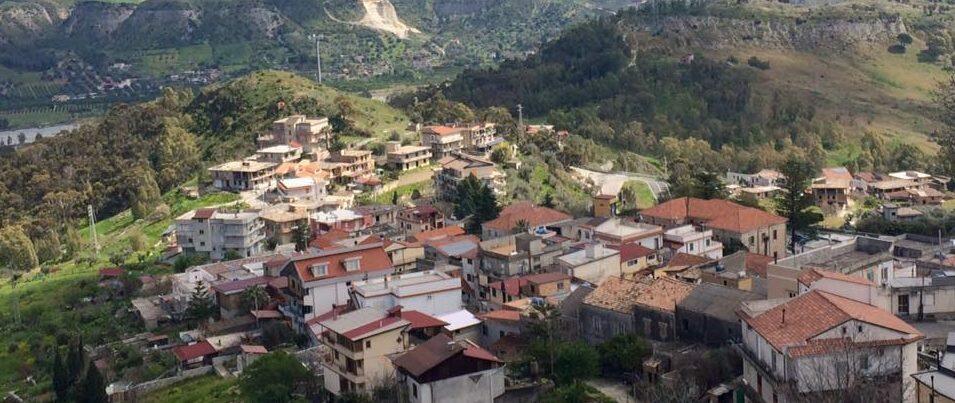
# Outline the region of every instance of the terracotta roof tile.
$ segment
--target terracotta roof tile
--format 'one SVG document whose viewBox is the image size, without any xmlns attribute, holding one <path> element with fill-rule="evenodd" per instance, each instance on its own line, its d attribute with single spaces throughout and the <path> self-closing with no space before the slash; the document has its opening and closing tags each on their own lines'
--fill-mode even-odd
<svg viewBox="0 0 955 403">
<path fill-rule="evenodd" d="M 442 327 L 448 325 L 448 323 L 427 314 L 417 311 L 412 310 L 410 311 L 401 311 L 400 317 L 412 323 L 409 329 L 414 329 L 436 327 Z"/>
<path fill-rule="evenodd" d="M 359 268 L 353 274 L 386 271 L 392 270 L 392 263 L 381 244 L 372 244 L 370 245 L 359 245 L 354 247 L 334 249 L 300 257 L 294 259 L 292 264 L 299 278 L 304 282 L 328 279 L 348 274 L 343 263 L 351 259 L 359 258 Z M 327 274 L 320 277 L 315 277 L 310 268 L 317 264 L 327 264 Z"/>
<path fill-rule="evenodd" d="M 747 252 L 745 256 L 745 268 L 747 272 L 757 277 L 766 278 L 766 273 L 769 262 L 770 263 L 774 260 L 773 257 L 765 255 Z"/>
<path fill-rule="evenodd" d="M 202 341 L 197 343 L 189 345 L 173 347 L 172 352 L 180 362 L 184 362 L 216 353 L 215 348 L 207 341 Z"/>
<path fill-rule="evenodd" d="M 670 312 L 675 311 L 675 306 L 689 295 L 695 287 L 695 285 L 667 277 L 662 277 L 656 279 L 639 293 L 634 300 L 635 304 L 649 307 Z"/>
<path fill-rule="evenodd" d="M 759 209 L 747 207 L 725 200 L 714 199 L 708 200 L 693 198 L 677 198 L 642 211 L 641 216 L 672 220 L 684 220 L 688 218 L 694 220 L 704 221 L 708 227 L 741 233 L 747 232 L 770 225 L 787 223 L 786 219 Z"/>
<path fill-rule="evenodd" d="M 922 337 L 920 332 L 891 313 L 873 306 L 825 292 L 814 290 L 796 297 L 786 302 L 753 317 L 740 313 L 742 319 L 779 351 L 784 351 L 793 346 L 807 345 L 814 337 L 847 321 L 853 319 L 903 333 L 911 341 Z"/>
<path fill-rule="evenodd" d="M 807 286 L 811 285 L 818 280 L 825 278 L 846 282 L 864 285 L 874 285 L 871 281 L 862 277 L 849 275 L 827 270 L 815 268 L 810 268 L 803 271 L 798 278 L 798 282 Z"/>
<path fill-rule="evenodd" d="M 484 227 L 504 231 L 508 231 L 512 229 L 522 220 L 526 221 L 530 228 L 556 223 L 572 219 L 570 215 L 550 208 L 538 206 L 531 202 L 527 201 L 520 201 L 512 204 L 504 208 L 496 219 L 483 223 Z"/>
<path fill-rule="evenodd" d="M 482 314 L 477 317 L 483 320 L 494 320 L 511 321 L 513 322 L 520 321 L 520 312 L 515 310 L 494 310 Z"/>
<path fill-rule="evenodd" d="M 621 262 L 627 262 L 636 259 L 649 256 L 656 252 L 652 249 L 648 248 L 636 243 L 628 243 L 617 248 L 620 252 L 620 258 Z"/>
<path fill-rule="evenodd" d="M 644 291 L 649 285 L 634 281 L 623 279 L 616 277 L 609 277 L 603 282 L 592 292 L 584 298 L 583 304 L 602 308 L 628 314 L 632 313 L 632 309 L 636 302 L 637 295 Z"/>
<path fill-rule="evenodd" d="M 433 239 L 454 236 L 465 235 L 465 230 L 459 226 L 447 226 L 445 227 L 416 233 L 409 236 L 409 241 L 415 242 L 413 241 L 424 242 Z"/>
<path fill-rule="evenodd" d="M 669 267 L 690 267 L 704 264 L 714 261 L 706 257 L 680 252 L 679 252 L 670 259 L 666 266 Z"/>
</svg>

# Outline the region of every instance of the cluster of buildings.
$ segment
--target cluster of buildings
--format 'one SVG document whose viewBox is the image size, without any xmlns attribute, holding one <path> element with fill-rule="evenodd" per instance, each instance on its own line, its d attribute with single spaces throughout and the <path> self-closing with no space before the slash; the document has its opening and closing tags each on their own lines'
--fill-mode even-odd
<svg viewBox="0 0 955 403">
<path fill-rule="evenodd" d="M 369 393 L 377 386 L 396 383 L 412 401 L 462 400 L 492 402 L 527 386 L 527 380 L 505 369 L 523 360 L 531 329 L 536 329 L 550 307 L 559 311 L 559 337 L 597 345 L 619 335 L 636 334 L 653 345 L 636 378 L 648 382 L 679 382 L 687 349 L 733 349 L 743 362 L 741 374 L 712 390 L 695 390 L 696 395 L 757 401 L 786 402 L 871 389 L 893 401 L 913 401 L 918 394 L 935 398 L 951 391 L 930 381 L 955 373 L 955 365 L 924 359 L 928 352 L 945 350 L 945 331 L 920 325 L 955 317 L 955 242 L 909 235 L 892 237 L 836 236 L 802 246 L 798 254 L 790 255 L 786 218 L 726 200 L 675 198 L 629 216 L 616 216 L 617 195 L 594 195 L 592 216 L 580 217 L 522 200 L 503 205 L 497 218 L 481 224 L 480 233 L 467 234 L 460 223 L 432 204 L 354 206 L 308 186 L 308 180 L 335 180 L 327 169 L 336 156 L 322 157 L 318 166 L 303 156 L 321 154 L 328 139 L 320 120 L 292 117 L 279 121 L 255 159 L 245 162 L 273 166 L 272 180 L 279 181 L 273 206 L 236 213 L 220 209 L 199 209 L 177 218 L 176 244 L 185 252 L 207 254 L 216 262 L 190 268 L 173 276 L 170 293 L 133 302 L 150 328 L 181 318 L 197 288 L 207 287 L 218 307 L 218 320 L 175 349 L 183 368 L 205 365 L 226 353 L 250 354 L 261 349 L 246 344 L 246 325 L 272 321 L 283 324 L 310 342 L 317 355 L 312 369 L 321 373 L 324 388 L 332 394 Z M 385 159 L 396 171 L 432 165 L 437 200 L 454 200 L 458 182 L 472 175 L 496 191 L 503 191 L 504 177 L 493 163 L 478 155 L 496 144 L 493 125 L 423 127 L 421 146 L 387 145 Z M 811 188 L 819 204 L 839 206 L 838 186 L 855 187 L 859 176 L 840 169 L 827 169 Z M 738 191 L 760 196 L 777 191 L 786 178 L 766 169 L 753 175 L 729 174 Z M 919 192 L 934 189 L 932 180 L 905 172 Z M 260 288 L 268 298 L 250 307 L 246 295 Z"/>
<path fill-rule="evenodd" d="M 941 205 L 947 198 L 945 190 L 951 178 L 932 175 L 916 171 L 902 171 L 885 174 L 873 172 L 850 172 L 846 167 L 830 167 L 822 169 L 821 175 L 814 179 L 808 190 L 811 194 L 815 205 L 828 214 L 840 214 L 849 210 L 857 201 L 870 197 L 875 198 L 880 204 L 879 210 L 885 219 L 891 221 L 902 221 L 911 220 L 923 215 L 926 208 L 932 208 Z M 777 171 L 764 169 L 753 174 L 727 172 L 726 179 L 730 191 L 737 196 L 750 196 L 757 200 L 776 196 L 781 190 L 781 185 L 785 183 L 785 177 Z"/>
</svg>

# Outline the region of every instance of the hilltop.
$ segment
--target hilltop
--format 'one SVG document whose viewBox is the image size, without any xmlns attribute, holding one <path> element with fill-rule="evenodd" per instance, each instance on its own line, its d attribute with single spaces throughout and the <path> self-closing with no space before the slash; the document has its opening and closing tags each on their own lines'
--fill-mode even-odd
<svg viewBox="0 0 955 403">
<path fill-rule="evenodd" d="M 844 2 L 835 5 L 808 6 L 759 1 L 743 3 L 716 1 L 699 3 L 657 2 L 572 28 L 526 59 L 509 61 L 496 68 L 468 70 L 442 91 L 448 97 L 478 107 L 522 104 L 528 116 L 542 118 L 597 141 L 644 154 L 705 165 L 708 169 L 754 169 L 775 165 L 786 149 L 800 149 L 820 164 L 842 164 L 854 169 L 911 167 L 928 168 L 937 147 L 930 139 L 936 127 L 932 95 L 939 81 L 947 76 L 952 54 L 949 9 L 924 3 Z M 879 151 L 860 146 L 864 143 L 878 145 Z"/>
</svg>

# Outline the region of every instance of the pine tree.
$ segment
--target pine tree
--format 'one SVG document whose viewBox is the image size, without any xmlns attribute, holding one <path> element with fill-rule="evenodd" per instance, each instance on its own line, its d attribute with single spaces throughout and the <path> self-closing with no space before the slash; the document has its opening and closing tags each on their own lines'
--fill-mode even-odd
<svg viewBox="0 0 955 403">
<path fill-rule="evenodd" d="M 823 219 L 822 215 L 809 209 L 814 205 L 811 194 L 804 191 L 810 186 L 815 171 L 811 164 L 802 157 L 792 154 L 778 170 L 787 178 L 782 190 L 776 200 L 776 213 L 788 218 L 788 224 L 791 234 L 791 242 L 790 247 L 791 253 L 795 254 L 795 241 L 797 232 L 811 230 L 813 225 Z"/>
<path fill-rule="evenodd" d="M 192 294 L 187 313 L 190 317 L 201 321 L 209 318 L 214 315 L 215 306 L 211 296 L 208 291 L 204 283 L 201 280 L 196 283 L 196 286 Z"/>
<path fill-rule="evenodd" d="M 104 403 L 110 401 L 106 392 L 106 385 L 105 380 L 94 364 L 88 363 L 86 373 L 82 383 L 76 389 L 76 401 L 80 403 Z"/>
<path fill-rule="evenodd" d="M 498 217 L 499 211 L 496 198 L 491 189 L 485 184 L 480 187 L 473 197 L 474 209 L 472 219 L 467 222 L 466 230 L 472 234 L 477 234 L 481 233 L 481 224 L 494 219 Z"/>
<path fill-rule="evenodd" d="M 58 401 L 65 401 L 68 395 L 70 386 L 70 381 L 67 368 L 64 364 L 59 351 L 59 347 L 58 346 L 53 349 L 52 380 L 54 391 Z"/>
<path fill-rule="evenodd" d="M 299 252 L 305 251 L 308 246 L 309 236 L 310 230 L 307 222 L 300 222 L 296 227 L 293 233 L 293 241 L 295 244 L 295 250 Z"/>
</svg>

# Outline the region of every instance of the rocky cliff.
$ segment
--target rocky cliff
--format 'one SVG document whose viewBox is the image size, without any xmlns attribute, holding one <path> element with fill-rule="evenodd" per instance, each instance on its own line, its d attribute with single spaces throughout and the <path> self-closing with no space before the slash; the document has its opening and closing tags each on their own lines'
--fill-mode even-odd
<svg viewBox="0 0 955 403">
<path fill-rule="evenodd" d="M 695 47 L 707 49 L 719 49 L 746 46 L 791 49 L 801 51 L 853 51 L 861 47 L 879 46 L 884 48 L 884 44 L 895 41 L 899 33 L 906 32 L 906 25 L 900 17 L 893 17 L 809 20 L 798 18 L 748 19 L 728 17 L 704 16 L 668 16 L 653 18 L 644 16 L 632 22 L 634 29 L 650 33 L 654 36 L 670 41 L 682 47 Z"/>
</svg>

